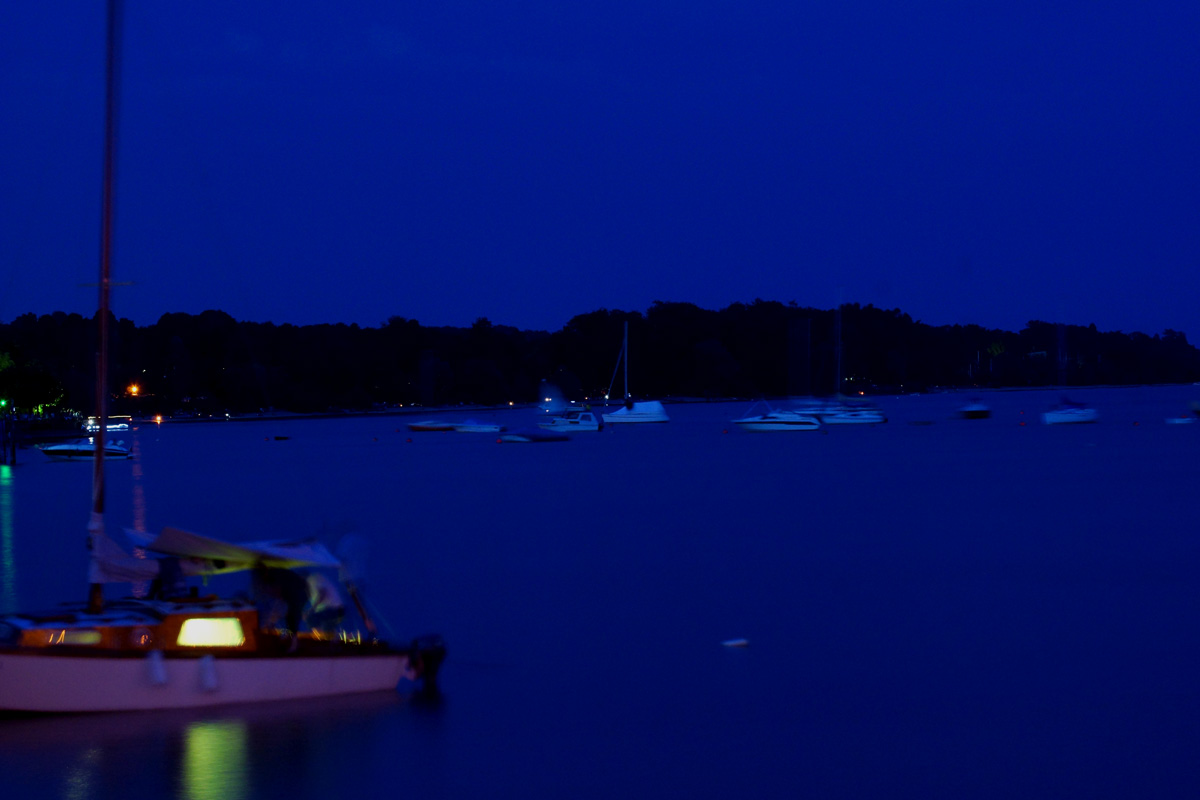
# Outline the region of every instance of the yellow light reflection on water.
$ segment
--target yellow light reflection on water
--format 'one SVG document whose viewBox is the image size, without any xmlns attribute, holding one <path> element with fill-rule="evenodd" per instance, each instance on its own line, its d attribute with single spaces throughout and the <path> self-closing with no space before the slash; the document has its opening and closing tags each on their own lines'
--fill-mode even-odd
<svg viewBox="0 0 1200 800">
<path fill-rule="evenodd" d="M 85 800 L 95 796 L 96 771 L 100 765 L 102 753 L 100 749 L 94 747 L 85 750 L 75 762 L 67 764 L 63 774 L 63 784 L 60 796 L 69 800 Z"/>
<path fill-rule="evenodd" d="M 182 797 L 192 800 L 238 800 L 248 796 L 247 731 L 245 722 L 240 720 L 199 721 L 189 726 L 184 735 L 184 750 L 181 780 Z"/>
<path fill-rule="evenodd" d="M 0 465 L 0 613 L 12 613 L 16 611 L 16 575 L 14 549 L 14 537 L 13 486 L 12 467 L 8 465 Z"/>
</svg>

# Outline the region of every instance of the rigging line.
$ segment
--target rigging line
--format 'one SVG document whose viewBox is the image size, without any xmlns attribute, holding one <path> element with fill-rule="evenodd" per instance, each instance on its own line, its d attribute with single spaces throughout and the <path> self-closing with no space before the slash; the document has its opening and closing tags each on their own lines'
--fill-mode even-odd
<svg viewBox="0 0 1200 800">
<path fill-rule="evenodd" d="M 626 362 L 627 357 L 628 337 L 627 335 L 628 323 L 626 320 L 625 327 L 626 333 L 624 337 L 622 346 L 617 363 L 614 365 L 614 369 L 606 395 L 605 399 L 606 403 L 611 396 L 612 387 L 615 383 L 615 377 L 623 362 Z M 626 382 L 626 394 L 628 394 L 628 387 Z"/>
</svg>

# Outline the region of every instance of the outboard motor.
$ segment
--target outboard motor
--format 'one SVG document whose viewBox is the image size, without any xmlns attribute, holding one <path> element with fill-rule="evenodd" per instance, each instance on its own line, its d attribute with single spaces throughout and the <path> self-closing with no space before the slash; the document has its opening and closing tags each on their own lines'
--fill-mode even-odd
<svg viewBox="0 0 1200 800">
<path fill-rule="evenodd" d="M 441 636 L 437 634 L 427 634 L 413 639 L 409 648 L 409 659 L 411 668 L 421 678 L 424 691 L 430 693 L 437 693 L 437 675 L 446 656 L 446 646 Z"/>
</svg>

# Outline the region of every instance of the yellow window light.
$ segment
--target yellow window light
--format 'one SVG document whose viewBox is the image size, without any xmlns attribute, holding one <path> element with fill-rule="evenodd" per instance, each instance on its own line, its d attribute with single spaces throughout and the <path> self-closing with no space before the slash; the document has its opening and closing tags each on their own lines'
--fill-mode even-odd
<svg viewBox="0 0 1200 800">
<path fill-rule="evenodd" d="M 87 629 L 83 630 L 75 629 L 65 629 L 49 635 L 49 644 L 54 645 L 92 646 L 100 643 L 102 639 L 101 633 L 97 630 Z"/>
<path fill-rule="evenodd" d="M 177 641 L 178 645 L 188 647 L 237 647 L 244 644 L 245 638 L 240 619 L 234 617 L 223 618 L 194 618 L 185 620 L 181 628 Z"/>
</svg>

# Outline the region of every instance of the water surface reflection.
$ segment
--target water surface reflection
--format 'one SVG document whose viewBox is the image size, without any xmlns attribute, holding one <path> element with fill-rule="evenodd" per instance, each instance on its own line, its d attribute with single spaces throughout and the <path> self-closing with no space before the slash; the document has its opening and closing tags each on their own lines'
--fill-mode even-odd
<svg viewBox="0 0 1200 800">
<path fill-rule="evenodd" d="M 13 472 L 12 465 L 2 464 L 0 468 L 0 613 L 11 613 L 16 611 L 16 575 L 14 551 Z"/>
<path fill-rule="evenodd" d="M 360 796 L 375 794 L 371 785 L 355 785 L 356 776 L 345 767 L 371 750 L 371 742 L 378 739 L 380 728 L 395 724 L 411 711 L 404 698 L 393 691 L 295 704 L 270 703 L 201 712 L 161 712 L 40 717 L 23 715 L 0 716 L 0 774 L 7 775 L 3 795 L 6 799 L 54 797 L 95 800 L 135 797 L 176 797 L 191 800 L 248 800 L 262 798 L 311 796 L 316 788 L 324 796 L 337 796 L 345 790 Z"/>
</svg>

